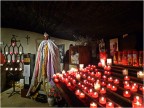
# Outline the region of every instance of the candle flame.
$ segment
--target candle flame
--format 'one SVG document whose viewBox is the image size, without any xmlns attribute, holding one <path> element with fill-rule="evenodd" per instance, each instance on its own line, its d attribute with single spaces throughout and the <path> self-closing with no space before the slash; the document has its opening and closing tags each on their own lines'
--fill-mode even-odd
<svg viewBox="0 0 144 108">
<path fill-rule="evenodd" d="M 95 90 L 99 90 L 101 86 L 100 85 L 97 81 L 95 84 L 94 82 L 94 88 Z"/>
</svg>

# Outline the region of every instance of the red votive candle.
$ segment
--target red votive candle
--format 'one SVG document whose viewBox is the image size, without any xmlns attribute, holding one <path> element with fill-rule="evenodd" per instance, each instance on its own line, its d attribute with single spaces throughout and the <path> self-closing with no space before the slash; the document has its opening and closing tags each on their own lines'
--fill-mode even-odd
<svg viewBox="0 0 144 108">
<path fill-rule="evenodd" d="M 96 74 L 93 72 L 91 72 L 91 76 L 94 76 Z"/>
<path fill-rule="evenodd" d="M 104 75 L 101 77 L 105 80 L 108 78 L 106 77 L 108 76 Z"/>
<path fill-rule="evenodd" d="M 130 91 L 126 90 L 124 91 L 123 92 L 123 96 L 126 97 L 131 97 L 131 95 Z"/>
<path fill-rule="evenodd" d="M 67 85 L 68 81 L 68 78 L 65 78 L 65 82 Z"/>
<path fill-rule="evenodd" d="M 108 71 L 104 71 L 104 74 L 107 75 Z"/>
<path fill-rule="evenodd" d="M 74 78 L 72 81 L 73 84 L 76 84 L 76 80 Z"/>
<path fill-rule="evenodd" d="M 111 77 L 109 77 L 108 80 L 109 82 L 113 82 L 113 78 Z"/>
<path fill-rule="evenodd" d="M 78 86 L 81 87 L 81 83 L 79 81 Z"/>
<path fill-rule="evenodd" d="M 111 75 L 111 72 L 109 71 L 108 70 L 107 75 Z"/>
<path fill-rule="evenodd" d="M 111 66 L 107 66 L 107 69 L 108 71 L 111 70 Z"/>
<path fill-rule="evenodd" d="M 81 93 L 79 89 L 78 88 L 75 92 L 76 95 L 79 95 Z"/>
<path fill-rule="evenodd" d="M 61 79 L 62 81 L 63 76 L 61 73 L 59 76 L 60 81 Z"/>
<path fill-rule="evenodd" d="M 114 82 L 114 84 L 119 84 L 119 80 L 117 79 L 115 79 Z"/>
<path fill-rule="evenodd" d="M 95 80 L 95 78 L 91 78 L 91 81 L 94 82 Z"/>
<path fill-rule="evenodd" d="M 86 84 L 87 84 L 87 80 L 83 80 L 83 83 Z"/>
<path fill-rule="evenodd" d="M 101 76 L 101 73 L 100 72 L 96 72 L 95 76 L 98 78 L 102 77 Z"/>
<path fill-rule="evenodd" d="M 100 61 L 98 64 L 99 67 L 102 67 L 102 63 Z"/>
<path fill-rule="evenodd" d="M 93 98 L 97 98 L 98 97 L 98 93 L 96 92 L 95 91 L 92 95 Z"/>
<path fill-rule="evenodd" d="M 97 70 L 99 69 L 95 69 L 95 72 L 99 71 Z"/>
<path fill-rule="evenodd" d="M 117 87 L 113 85 L 111 88 L 112 91 L 117 91 Z"/>
<path fill-rule="evenodd" d="M 93 65 L 93 69 L 97 68 L 95 67 L 97 66 Z"/>
<path fill-rule="evenodd" d="M 93 94 L 93 90 L 91 89 L 89 89 L 88 94 L 92 96 Z"/>
<path fill-rule="evenodd" d="M 69 83 L 68 81 L 67 86 L 70 87 L 71 85 L 70 81 Z"/>
<path fill-rule="evenodd" d="M 100 90 L 101 95 L 102 94 L 105 94 L 106 92 L 106 90 L 103 86 Z"/>
<path fill-rule="evenodd" d="M 106 98 L 103 96 L 102 95 L 99 99 L 100 104 L 106 104 Z"/>
<path fill-rule="evenodd" d="M 138 84 L 137 83 L 133 83 L 132 86 L 136 86 L 134 87 L 138 88 Z"/>
<path fill-rule="evenodd" d="M 131 89 L 131 88 L 130 84 L 124 84 L 124 88 L 127 89 Z"/>
<path fill-rule="evenodd" d="M 123 84 L 129 84 L 129 81 L 124 81 Z"/>
<path fill-rule="evenodd" d="M 53 78 L 57 78 L 56 73 L 55 75 L 54 73 Z"/>
<path fill-rule="evenodd" d="M 79 95 L 79 96 L 81 99 L 85 98 L 85 94 L 81 92 Z"/>
<path fill-rule="evenodd" d="M 107 88 L 111 89 L 112 86 L 109 82 L 107 85 Z"/>
<path fill-rule="evenodd" d="M 138 101 L 134 102 L 133 100 L 132 104 L 132 108 L 143 108 L 142 103 L 141 103 Z"/>
<path fill-rule="evenodd" d="M 132 91 L 130 92 L 137 92 L 137 90 L 136 86 L 132 86 L 130 90 Z"/>
<path fill-rule="evenodd" d="M 103 86 L 106 86 L 106 82 L 102 81 L 104 82 L 101 82 L 102 87 Z"/>
<path fill-rule="evenodd" d="M 76 79 L 79 80 L 80 80 L 81 77 L 80 74 L 76 74 Z"/>
<path fill-rule="evenodd" d="M 68 76 L 69 81 L 71 77 L 72 76 Z"/>
<path fill-rule="evenodd" d="M 130 77 L 129 76 L 125 76 L 124 79 L 124 80 L 129 81 L 130 79 Z"/>
<path fill-rule="evenodd" d="M 135 102 L 140 101 L 138 102 L 142 103 L 142 97 L 138 96 L 134 96 L 133 102 L 134 101 Z"/>
<path fill-rule="evenodd" d="M 83 74 L 82 77 L 85 78 L 86 78 L 86 74 Z"/>
<path fill-rule="evenodd" d="M 106 108 L 114 108 L 114 103 L 110 102 L 107 102 L 106 104 Z"/>
<path fill-rule="evenodd" d="M 83 90 L 85 86 L 85 85 L 83 83 L 81 86 Z"/>
<path fill-rule="evenodd" d="M 91 80 L 91 77 L 89 75 L 87 79 L 90 80 Z"/>
<path fill-rule="evenodd" d="M 62 77 L 61 81 L 62 79 L 62 82 L 65 82 L 65 78 Z"/>
<path fill-rule="evenodd" d="M 144 93 L 144 86 L 139 86 L 139 90 L 142 91 L 143 95 Z"/>
<path fill-rule="evenodd" d="M 95 102 L 91 102 L 90 104 L 90 108 L 97 108 L 97 104 Z"/>
<path fill-rule="evenodd" d="M 88 88 L 86 87 L 84 87 L 84 91 L 87 92 Z"/>
<path fill-rule="evenodd" d="M 54 82 L 58 82 L 60 81 L 56 78 L 54 78 Z"/>
<path fill-rule="evenodd" d="M 107 70 L 107 66 L 104 66 L 104 70 Z"/>
</svg>

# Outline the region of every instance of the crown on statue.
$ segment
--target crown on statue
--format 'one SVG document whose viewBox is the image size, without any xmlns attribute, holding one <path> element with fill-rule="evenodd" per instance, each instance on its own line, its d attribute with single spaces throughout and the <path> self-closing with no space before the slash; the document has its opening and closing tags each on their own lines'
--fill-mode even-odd
<svg viewBox="0 0 144 108">
<path fill-rule="evenodd" d="M 45 37 L 49 36 L 45 31 L 44 35 Z"/>
</svg>

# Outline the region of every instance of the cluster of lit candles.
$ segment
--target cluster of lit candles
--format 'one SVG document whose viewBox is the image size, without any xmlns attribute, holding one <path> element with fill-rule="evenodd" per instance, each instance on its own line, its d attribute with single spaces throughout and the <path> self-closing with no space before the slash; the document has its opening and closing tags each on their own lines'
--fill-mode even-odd
<svg viewBox="0 0 144 108">
<path fill-rule="evenodd" d="M 22 71 L 22 68 L 10 68 L 6 67 L 5 70 L 8 71 Z"/>
<path fill-rule="evenodd" d="M 22 62 L 23 64 L 24 60 L 18 60 L 20 59 L 14 60 L 15 59 L 11 60 L 7 60 L 6 62 L 6 60 L 3 62 L 11 63 L 11 62 L 13 63 L 18 62 L 16 63 Z M 21 51 L 19 52 L 14 52 L 10 51 L 12 52 L 7 53 L 9 52 L 5 52 L 5 55 L 9 56 L 7 55 L 10 54 L 12 56 L 16 55 L 20 54 L 21 56 L 22 52 Z M 14 54 L 15 55 L 13 55 L 13 54 Z"/>
<path fill-rule="evenodd" d="M 144 86 L 140 85 L 136 84 L 138 83 L 133 83 L 130 81 L 130 77 L 129 76 L 125 76 L 124 79 L 124 83 L 123 81 L 124 87 L 124 89 L 130 90 L 132 92 L 137 92 L 139 89 L 142 93 L 143 95 L 144 93 Z"/>
<path fill-rule="evenodd" d="M 13 52 L 8 52 L 10 53 L 6 52 L 5 53 L 6 55 L 10 54 L 11 56 L 13 54 Z M 15 54 L 20 54 L 21 55 L 23 53 L 21 52 L 17 53 L 19 52 L 14 52 L 14 55 Z"/>
<path fill-rule="evenodd" d="M 134 96 L 132 103 L 132 107 L 135 108 L 143 108 L 144 107 L 143 103 L 143 99 L 139 96 L 135 95 L 137 96 Z"/>
<path fill-rule="evenodd" d="M 23 64 L 24 60 L 19 61 L 21 60 L 7 60 L 7 63 L 13 62 L 12 63 L 18 62 L 16 63 L 22 62 Z M 5 62 L 6 62 L 6 61 L 5 60 Z"/>
<path fill-rule="evenodd" d="M 114 103 L 112 102 L 107 101 L 107 97 L 105 96 L 107 89 L 112 90 L 110 91 L 116 92 L 118 88 L 117 89 L 117 85 L 120 83 L 119 79 L 111 77 L 111 71 L 110 73 L 111 67 L 109 66 L 104 66 L 104 72 L 103 76 L 102 73 L 98 71 L 98 70 L 95 65 L 88 65 L 88 66 L 82 69 L 82 67 L 80 70 L 76 69 L 72 69 L 67 72 L 63 71 L 62 74 L 58 73 L 53 75 L 54 81 L 55 82 L 62 82 L 68 86 L 68 88 L 72 87 L 72 85 L 77 85 L 78 88 L 75 88 L 75 96 L 76 94 L 79 98 L 84 99 L 86 95 L 87 94 L 93 98 L 98 98 L 100 104 L 105 104 L 106 108 L 110 108 L 108 107 L 114 108 Z M 127 88 L 128 83 L 123 85 L 125 90 L 123 92 L 123 96 L 126 97 L 130 97 L 131 95 L 131 93 Z M 135 90 L 138 86 L 138 84 L 134 83 L 132 85 L 131 83 L 131 88 L 132 92 L 138 92 Z M 95 102 L 91 102 L 90 104 L 90 108 L 97 108 L 97 103 Z M 124 77 L 125 82 L 125 84 L 127 80 L 127 83 L 130 79 L 129 75 Z M 141 87 L 142 91 L 144 87 Z"/>
</svg>

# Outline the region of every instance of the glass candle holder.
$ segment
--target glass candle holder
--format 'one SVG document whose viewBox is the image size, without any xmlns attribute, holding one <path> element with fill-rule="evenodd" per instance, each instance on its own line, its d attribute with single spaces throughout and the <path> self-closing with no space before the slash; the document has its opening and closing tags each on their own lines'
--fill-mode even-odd
<svg viewBox="0 0 144 108">
<path fill-rule="evenodd" d="M 123 96 L 126 97 L 131 97 L 131 95 L 130 91 L 126 90 L 124 91 L 123 92 Z"/>
<path fill-rule="evenodd" d="M 129 81 L 130 79 L 130 77 L 129 76 L 125 76 L 124 79 L 124 80 Z"/>
<path fill-rule="evenodd" d="M 106 86 L 106 82 L 104 81 L 102 81 L 101 84 L 102 86 Z"/>
<path fill-rule="evenodd" d="M 99 67 L 102 67 L 102 63 L 100 61 L 98 64 Z"/>
<path fill-rule="evenodd" d="M 117 91 L 117 88 L 114 84 L 111 88 L 112 91 Z"/>
<path fill-rule="evenodd" d="M 55 83 L 59 82 L 58 78 L 54 78 L 54 82 L 57 82 Z"/>
<path fill-rule="evenodd" d="M 117 79 L 115 79 L 114 82 L 114 84 L 119 84 L 119 80 Z"/>
<path fill-rule="evenodd" d="M 124 84 L 124 88 L 127 89 L 131 89 L 131 85 L 128 83 L 129 84 Z"/>
<path fill-rule="evenodd" d="M 93 94 L 93 89 L 89 89 L 88 94 L 92 96 Z"/>
<path fill-rule="evenodd" d="M 114 103 L 112 102 L 107 102 L 106 104 L 106 108 L 114 108 Z"/>
<path fill-rule="evenodd" d="M 138 101 L 134 102 L 133 100 L 132 104 L 132 108 L 143 108 L 142 103 L 141 103 Z"/>
<path fill-rule="evenodd" d="M 102 94 L 105 94 L 106 92 L 106 90 L 103 86 L 100 90 L 101 95 Z"/>
<path fill-rule="evenodd" d="M 132 85 L 130 90 L 132 91 L 130 92 L 137 92 L 138 88 L 137 90 L 137 87 Z"/>
<path fill-rule="evenodd" d="M 80 74 L 76 74 L 76 79 L 79 80 L 80 80 L 81 77 Z"/>
<path fill-rule="evenodd" d="M 96 92 L 95 91 L 92 95 L 93 98 L 97 98 L 98 97 L 98 93 Z"/>
<path fill-rule="evenodd" d="M 71 85 L 70 81 L 69 83 L 68 81 L 67 86 L 70 87 Z"/>
<path fill-rule="evenodd" d="M 109 82 L 107 85 L 107 88 L 111 89 L 112 86 Z"/>
<path fill-rule="evenodd" d="M 139 101 L 141 104 L 143 101 L 142 97 L 136 95 L 136 96 L 133 97 L 133 101 L 135 102 Z"/>
<path fill-rule="evenodd" d="M 79 95 L 81 93 L 79 89 L 78 88 L 75 92 L 76 95 Z"/>
<path fill-rule="evenodd" d="M 90 108 L 97 108 L 97 104 L 95 102 L 91 102 L 90 104 Z"/>
<path fill-rule="evenodd" d="M 109 82 L 113 82 L 113 78 L 111 77 L 109 77 L 108 80 Z"/>
<path fill-rule="evenodd" d="M 102 96 L 99 98 L 100 105 L 101 104 L 106 104 L 106 97 Z"/>
<path fill-rule="evenodd" d="M 85 94 L 81 92 L 79 95 L 79 96 L 81 99 L 85 98 Z"/>
</svg>

